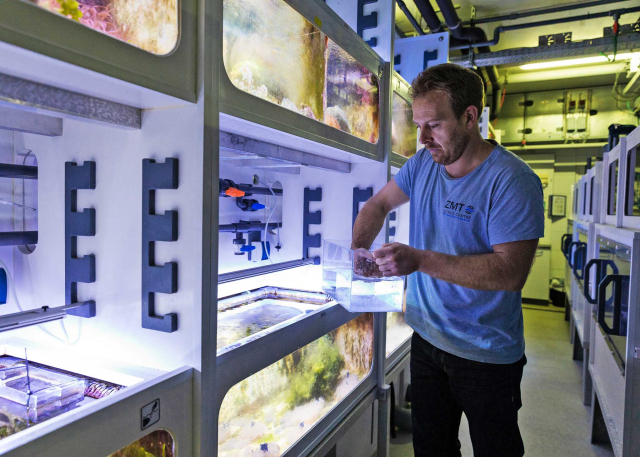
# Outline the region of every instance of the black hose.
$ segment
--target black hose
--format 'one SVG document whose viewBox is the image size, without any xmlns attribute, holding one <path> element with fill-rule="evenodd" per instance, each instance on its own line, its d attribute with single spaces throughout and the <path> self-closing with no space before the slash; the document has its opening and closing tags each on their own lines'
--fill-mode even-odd
<svg viewBox="0 0 640 457">
<path fill-rule="evenodd" d="M 444 28 L 436 14 L 434 10 L 429 1 L 416 1 L 415 4 L 423 18 L 424 18 L 432 34 L 433 33 L 440 33 L 445 31 Z"/>
<path fill-rule="evenodd" d="M 419 34 L 420 35 L 425 35 L 425 33 L 422 29 L 422 28 L 415 18 L 411 13 L 406 5 L 403 0 L 397 0 L 397 3 L 399 7 L 405 15 L 414 28 Z"/>
<path fill-rule="evenodd" d="M 461 22 L 451 0 L 436 0 L 448 26 L 450 32 L 454 37 L 466 42 L 466 44 L 451 44 L 450 49 L 457 49 L 461 50 L 468 49 L 472 46 L 474 41 L 486 41 L 486 34 L 480 27 L 464 27 Z M 501 109 L 500 102 L 500 96 L 503 88 L 499 81 L 499 73 L 497 68 L 494 64 L 493 66 L 485 67 L 492 87 L 492 101 L 490 115 L 490 120 L 493 121 L 498 117 Z M 420 4 L 427 10 L 429 9 L 433 10 L 428 0 L 415 0 L 417 5 Z M 480 49 L 485 52 L 490 52 L 489 48 L 485 46 Z"/>
</svg>

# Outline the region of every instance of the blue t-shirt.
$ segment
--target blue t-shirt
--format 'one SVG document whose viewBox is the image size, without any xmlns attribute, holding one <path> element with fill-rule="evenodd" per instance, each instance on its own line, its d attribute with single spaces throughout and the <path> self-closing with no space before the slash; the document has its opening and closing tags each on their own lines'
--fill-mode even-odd
<svg viewBox="0 0 640 457">
<path fill-rule="evenodd" d="M 418 249 L 463 256 L 493 253 L 492 245 L 518 241 L 544 237 L 544 207 L 541 181 L 526 163 L 497 144 L 487 159 L 468 175 L 457 179 L 450 177 L 443 166 L 434 162 L 429 151 L 423 149 L 408 160 L 395 177 L 396 183 L 410 199 L 410 245 Z M 406 320 L 420 336 L 438 348 L 463 358 L 486 363 L 505 364 L 517 362 L 524 354 L 524 334 L 520 292 L 474 290 L 433 278 L 421 272 L 415 272 L 408 277 Z"/>
</svg>

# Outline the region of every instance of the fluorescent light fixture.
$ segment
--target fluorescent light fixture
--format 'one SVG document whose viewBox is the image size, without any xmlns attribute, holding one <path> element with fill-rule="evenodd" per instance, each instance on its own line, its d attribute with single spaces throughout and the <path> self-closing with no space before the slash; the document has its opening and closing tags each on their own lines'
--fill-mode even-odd
<svg viewBox="0 0 640 457">
<path fill-rule="evenodd" d="M 583 58 L 545 62 L 521 65 L 519 69 L 526 70 L 534 70 L 567 66 L 582 65 L 597 63 L 602 63 L 612 61 L 614 56 L 609 54 L 608 58 L 603 55 L 596 56 Z M 640 56 L 640 53 L 620 53 L 615 56 L 616 62 L 619 60 L 628 60 Z"/>
</svg>

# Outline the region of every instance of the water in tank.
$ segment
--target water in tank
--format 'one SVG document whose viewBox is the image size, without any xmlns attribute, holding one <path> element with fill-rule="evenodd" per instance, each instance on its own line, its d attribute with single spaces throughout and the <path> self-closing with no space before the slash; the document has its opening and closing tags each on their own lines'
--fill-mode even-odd
<svg viewBox="0 0 640 457">
<path fill-rule="evenodd" d="M 377 143 L 379 136 L 379 78 L 320 31 L 318 24 L 307 20 L 283 0 L 225 0 L 223 17 L 223 59 L 226 72 L 232 84 L 241 90 L 372 143 Z"/>
<path fill-rule="evenodd" d="M 373 315 L 367 312 L 245 379 L 231 388 L 223 399 L 219 415 L 218 444 L 218 457 L 227 457 L 244 455 L 279 456 L 287 450 L 362 382 L 370 374 L 373 358 Z"/>
</svg>

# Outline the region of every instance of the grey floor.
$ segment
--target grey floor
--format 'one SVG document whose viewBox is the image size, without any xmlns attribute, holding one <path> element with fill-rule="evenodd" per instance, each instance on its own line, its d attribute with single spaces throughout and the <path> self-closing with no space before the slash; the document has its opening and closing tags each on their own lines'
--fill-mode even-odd
<svg viewBox="0 0 640 457">
<path fill-rule="evenodd" d="M 582 385 L 581 376 L 582 362 L 572 362 L 572 347 L 569 341 L 569 324 L 564 321 L 564 313 L 547 310 L 526 307 L 524 311 L 525 334 L 528 363 L 525 367 L 522 385 L 523 407 L 520 411 L 519 422 L 527 456 L 536 457 L 566 457 L 570 456 L 589 457 L 608 457 L 614 455 L 610 447 L 591 445 L 589 441 L 590 417 L 590 408 L 582 405 L 581 394 Z M 392 440 L 390 457 L 413 457 L 411 434 L 399 432 L 396 439 Z M 466 419 L 463 418 L 459 436 L 462 444 L 462 456 L 469 457 L 473 455 Z"/>
</svg>

